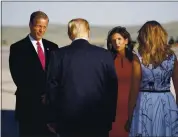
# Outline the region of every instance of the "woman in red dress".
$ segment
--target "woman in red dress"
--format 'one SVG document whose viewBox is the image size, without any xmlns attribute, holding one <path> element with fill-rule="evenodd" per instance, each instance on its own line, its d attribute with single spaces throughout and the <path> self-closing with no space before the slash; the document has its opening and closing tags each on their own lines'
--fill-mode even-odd
<svg viewBox="0 0 178 137">
<path fill-rule="evenodd" d="M 126 132 L 124 127 L 125 127 L 126 122 L 128 119 L 128 99 L 131 82 L 132 67 L 133 51 L 132 53 L 133 47 L 133 46 L 130 34 L 127 32 L 126 28 L 122 27 L 119 26 L 114 28 L 109 32 L 107 40 L 107 47 L 113 54 L 115 64 L 115 68 L 117 73 L 118 79 L 118 97 L 117 102 L 116 115 L 115 122 L 113 122 L 112 129 L 109 134 L 110 137 L 128 137 L 128 133 Z"/>
</svg>

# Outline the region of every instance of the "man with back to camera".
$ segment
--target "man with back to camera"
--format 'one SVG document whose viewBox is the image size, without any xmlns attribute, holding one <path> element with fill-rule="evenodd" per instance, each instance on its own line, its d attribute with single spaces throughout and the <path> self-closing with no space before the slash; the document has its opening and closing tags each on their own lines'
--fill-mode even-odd
<svg viewBox="0 0 178 137">
<path fill-rule="evenodd" d="M 58 49 L 58 45 L 43 38 L 43 34 L 44 35 L 48 26 L 49 18 L 44 12 L 40 11 L 36 11 L 31 14 L 30 19 L 29 26 L 30 30 L 30 34 L 23 39 L 11 45 L 10 48 L 9 64 L 11 75 L 15 84 L 17 88 L 15 95 L 16 95 L 16 107 L 15 112 L 16 118 L 19 123 L 19 131 L 20 137 L 47 137 L 51 135 L 47 127 L 46 119 L 46 107 L 44 103 L 45 98 L 46 82 L 46 75 L 50 52 L 54 50 Z"/>
<path fill-rule="evenodd" d="M 50 112 L 50 125 L 56 124 L 56 130 L 60 135 L 62 137 L 107 137 L 110 129 L 115 118 L 116 105 L 117 99 L 117 78 L 116 73 L 114 68 L 114 64 L 112 56 L 110 52 L 100 47 L 98 47 L 89 43 L 89 34 L 90 30 L 88 22 L 84 19 L 79 18 L 73 19 L 68 23 L 68 33 L 69 37 L 73 42 L 69 45 L 61 48 L 51 53 L 51 56 L 48 68 L 47 79 L 47 98 L 49 102 Z"/>
</svg>

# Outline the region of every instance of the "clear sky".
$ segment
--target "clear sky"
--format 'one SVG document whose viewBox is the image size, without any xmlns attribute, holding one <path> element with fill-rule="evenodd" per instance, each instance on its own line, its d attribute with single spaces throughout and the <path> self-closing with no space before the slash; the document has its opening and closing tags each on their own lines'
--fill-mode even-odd
<svg viewBox="0 0 178 137">
<path fill-rule="evenodd" d="M 174 21 L 178 21 L 178 2 L 121 2 L 101 2 L 96 2 L 16 2 L 2 2 L 2 25 L 28 25 L 30 15 L 33 11 L 40 10 L 44 11 L 49 17 L 51 23 L 57 24 L 59 23 L 66 24 L 73 18 L 79 17 L 87 19 L 91 25 L 131 25 L 142 24 L 149 20 L 156 20 L 160 22 L 160 23 L 164 23 Z"/>
</svg>

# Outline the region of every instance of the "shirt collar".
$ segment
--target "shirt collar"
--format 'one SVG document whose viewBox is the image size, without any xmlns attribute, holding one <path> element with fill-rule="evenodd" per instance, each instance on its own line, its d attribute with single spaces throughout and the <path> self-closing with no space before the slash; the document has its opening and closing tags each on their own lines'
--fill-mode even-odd
<svg viewBox="0 0 178 137">
<path fill-rule="evenodd" d="M 37 41 L 38 42 L 42 45 L 44 45 L 42 43 L 42 39 L 39 40 L 39 41 L 36 40 L 29 34 L 30 41 L 34 44 L 36 45 Z"/>
</svg>

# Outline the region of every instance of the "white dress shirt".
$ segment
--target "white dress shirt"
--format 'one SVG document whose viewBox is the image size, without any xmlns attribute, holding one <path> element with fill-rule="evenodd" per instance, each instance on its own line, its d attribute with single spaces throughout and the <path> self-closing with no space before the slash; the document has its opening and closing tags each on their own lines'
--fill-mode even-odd
<svg viewBox="0 0 178 137">
<path fill-rule="evenodd" d="M 33 46 L 34 46 L 36 53 L 37 51 L 37 44 L 38 40 L 37 42 L 34 38 L 33 39 L 30 35 L 29 33 L 30 42 L 31 41 Z M 43 47 L 42 38 L 39 42 L 44 53 L 44 45 Z"/>
</svg>

